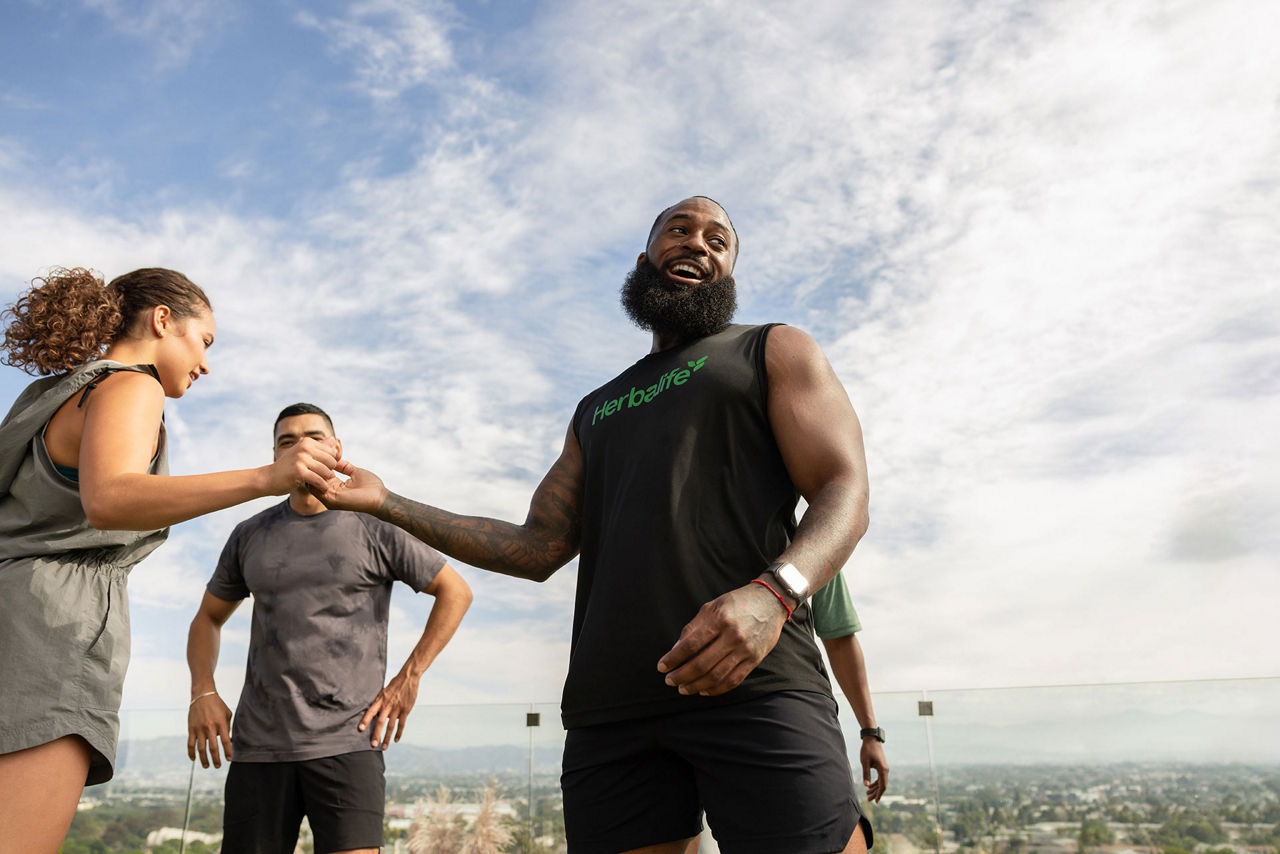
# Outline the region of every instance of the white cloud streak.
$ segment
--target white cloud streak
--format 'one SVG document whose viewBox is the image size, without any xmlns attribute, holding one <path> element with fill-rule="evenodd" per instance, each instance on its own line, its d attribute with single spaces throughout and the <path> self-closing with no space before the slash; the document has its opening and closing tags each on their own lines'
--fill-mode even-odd
<svg viewBox="0 0 1280 854">
<path fill-rule="evenodd" d="M 226 24 L 235 16 L 234 6 L 224 0 L 114 0 L 83 0 L 85 7 L 102 15 L 115 30 L 142 43 L 155 54 L 158 67 L 165 69 L 184 66 L 201 44 L 207 42 L 213 33 Z"/>
<path fill-rule="evenodd" d="M 350 5 L 345 17 L 322 19 L 309 12 L 298 12 L 299 23 L 319 31 L 328 38 L 335 54 L 354 57 L 358 84 L 370 97 L 380 100 L 394 99 L 409 89 L 426 84 L 452 65 L 452 52 L 449 40 L 448 6 L 428 0 L 364 0 Z"/>
</svg>

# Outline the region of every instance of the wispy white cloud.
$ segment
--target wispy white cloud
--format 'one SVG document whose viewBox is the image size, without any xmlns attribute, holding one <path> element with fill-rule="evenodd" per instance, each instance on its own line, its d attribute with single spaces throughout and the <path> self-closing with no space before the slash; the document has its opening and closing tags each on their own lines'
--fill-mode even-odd
<svg viewBox="0 0 1280 854">
<path fill-rule="evenodd" d="M 378 99 L 395 98 L 407 90 L 429 83 L 453 64 L 449 33 L 453 16 L 450 5 L 432 0 L 364 0 L 349 5 L 344 17 L 323 19 L 307 11 L 298 13 L 297 22 L 326 34 L 335 53 L 354 57 L 358 83 L 369 96 Z"/>
<path fill-rule="evenodd" d="M 236 4 L 227 0 L 83 0 L 85 7 L 102 15 L 118 32 L 137 40 L 155 52 L 158 66 L 165 68 L 179 67 L 185 64 L 202 44 L 207 43 L 215 32 L 235 18 L 237 14 Z"/>
<path fill-rule="evenodd" d="M 9 82 L 0 87 L 0 105 L 12 109 L 35 112 L 40 111 L 46 111 L 50 109 L 50 105 L 46 104 L 31 96 Z"/>
<path fill-rule="evenodd" d="M 29 160 L 29 155 L 20 140 L 10 137 L 0 137 L 0 173 L 12 173 L 23 167 Z"/>
</svg>

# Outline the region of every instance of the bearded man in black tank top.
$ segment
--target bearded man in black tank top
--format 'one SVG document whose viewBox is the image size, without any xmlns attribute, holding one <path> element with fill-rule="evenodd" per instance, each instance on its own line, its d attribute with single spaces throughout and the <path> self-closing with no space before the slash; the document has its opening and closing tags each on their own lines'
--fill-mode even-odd
<svg viewBox="0 0 1280 854">
<path fill-rule="evenodd" d="M 365 511 L 399 526 L 450 556 L 481 568 L 540 581 L 580 554 L 570 663 L 561 707 L 567 734 L 563 770 L 566 830 L 571 854 L 695 853 L 703 812 L 725 854 L 862 852 L 871 844 L 871 830 L 858 805 L 830 687 L 814 641 L 807 597 L 839 572 L 868 526 L 868 488 L 860 425 L 845 391 L 814 339 L 792 327 L 732 325 L 738 238 L 725 210 L 715 201 L 698 195 L 661 212 L 623 289 L 623 308 L 653 336 L 651 353 L 582 399 L 570 423 L 561 455 L 536 489 L 524 524 L 463 516 L 391 494 L 376 476 L 345 461 L 324 500 L 332 506 Z M 801 495 L 809 506 L 798 526 L 793 513 Z"/>
</svg>

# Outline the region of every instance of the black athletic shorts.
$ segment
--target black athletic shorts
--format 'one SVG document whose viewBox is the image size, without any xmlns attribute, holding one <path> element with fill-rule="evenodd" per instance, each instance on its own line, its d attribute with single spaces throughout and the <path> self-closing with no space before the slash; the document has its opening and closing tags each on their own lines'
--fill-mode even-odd
<svg viewBox="0 0 1280 854">
<path fill-rule="evenodd" d="M 829 854 L 843 851 L 859 822 L 869 847 L 872 841 L 871 827 L 860 810 L 834 700 L 816 692 L 788 691 L 764 695 L 730 705 L 570 730 L 565 738 L 562 783 L 569 854 L 606 854 L 693 837 L 701 833 L 703 810 L 723 854 Z"/>
<path fill-rule="evenodd" d="M 382 845 L 385 796 L 384 758 L 380 750 L 365 750 L 331 757 L 291 762 L 232 762 L 226 778 L 222 854 L 291 854 L 295 849 L 302 817 L 306 814 L 313 834 L 315 854 L 363 848 L 377 848 Z"/>
</svg>

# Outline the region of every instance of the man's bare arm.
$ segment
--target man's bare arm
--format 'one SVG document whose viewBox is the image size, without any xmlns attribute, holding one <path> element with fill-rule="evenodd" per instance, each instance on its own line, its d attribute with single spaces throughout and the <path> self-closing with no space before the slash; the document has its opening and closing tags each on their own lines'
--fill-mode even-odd
<svg viewBox="0 0 1280 854">
<path fill-rule="evenodd" d="M 868 485 L 860 425 L 845 391 L 817 343 L 803 331 L 781 325 L 770 330 L 766 350 L 769 390 L 768 413 L 774 436 L 791 479 L 809 504 L 791 545 L 776 559 L 792 563 L 808 579 L 811 590 L 818 590 L 840 570 L 868 526 Z M 719 695 L 739 685 L 776 644 L 788 614 L 764 585 L 749 583 L 708 602 L 684 628 L 674 647 L 658 662 L 658 670 L 667 674 L 666 683 L 686 694 Z"/>
<path fill-rule="evenodd" d="M 389 492 L 374 474 L 341 462 L 336 469 L 351 478 L 343 484 L 333 484 L 321 498 L 329 507 L 364 511 L 393 524 L 449 556 L 478 568 L 543 582 L 578 553 L 580 547 L 583 464 L 577 438 L 569 428 L 561 454 L 535 490 L 525 522 L 520 525 L 490 518 L 460 515 Z"/>
<path fill-rule="evenodd" d="M 372 723 L 371 746 L 385 750 L 393 739 L 399 741 L 405 728 L 409 713 L 415 705 L 421 677 L 452 637 L 471 603 L 473 596 L 465 580 L 446 564 L 422 592 L 435 598 L 422 634 L 402 668 L 376 696 L 357 727 L 362 732 Z"/>
<path fill-rule="evenodd" d="M 222 750 L 228 760 L 232 758 L 230 735 L 231 710 L 218 694 L 214 676 L 219 654 L 221 628 L 241 602 L 220 599 L 205 591 L 198 611 L 189 628 L 187 657 L 191 678 L 191 701 L 188 712 L 189 724 L 188 755 L 193 761 L 198 755 L 203 767 L 208 768 L 211 760 L 215 767 L 221 767 L 218 745 L 222 744 Z"/>
<path fill-rule="evenodd" d="M 832 671 L 842 691 L 848 700 L 860 727 L 864 729 L 873 729 L 877 727 L 866 670 L 864 655 L 856 635 L 852 634 L 843 637 L 823 639 Z M 889 769 L 883 747 L 878 740 L 870 736 L 861 738 L 860 759 L 868 800 L 878 802 L 886 789 Z M 873 780 L 872 769 L 876 773 Z"/>
<path fill-rule="evenodd" d="M 819 590 L 843 567 L 869 526 L 869 490 L 861 427 L 845 390 L 816 342 L 804 332 L 786 325 L 771 329 L 766 352 L 769 372 L 769 417 L 788 473 L 808 505 L 791 544 L 777 559 L 792 563 L 809 581 L 811 590 Z"/>
</svg>

